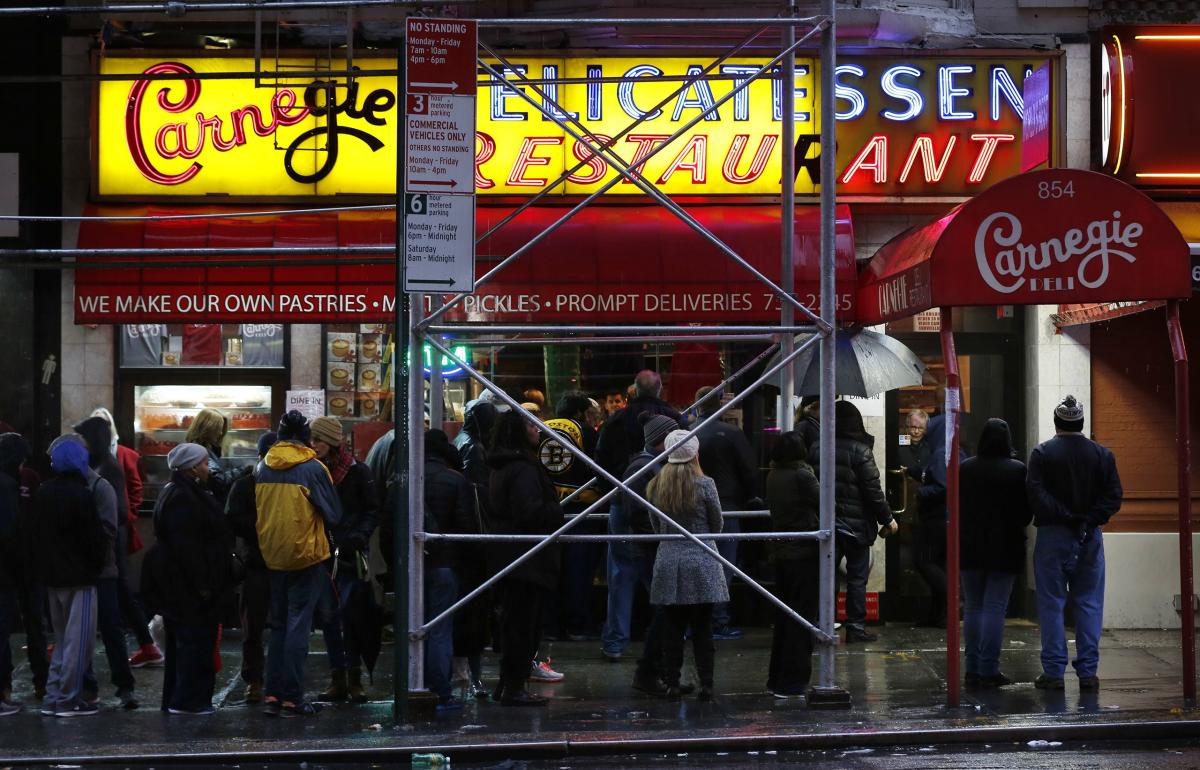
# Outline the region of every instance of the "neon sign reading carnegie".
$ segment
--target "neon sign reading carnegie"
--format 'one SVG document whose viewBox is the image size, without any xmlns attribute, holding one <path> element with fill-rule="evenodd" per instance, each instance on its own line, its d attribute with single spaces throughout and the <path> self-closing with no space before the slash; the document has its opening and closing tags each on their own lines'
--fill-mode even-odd
<svg viewBox="0 0 1200 770">
<path fill-rule="evenodd" d="M 390 194 L 394 192 L 396 96 L 392 79 L 362 77 L 351 85 L 300 81 L 255 89 L 251 80 L 162 79 L 102 82 L 98 101 L 97 190 L 103 196 Z M 1019 137 L 1024 108 L 1020 84 L 1040 60 L 1013 57 L 1008 59 L 938 59 L 852 58 L 837 67 L 838 185 L 843 194 L 952 195 L 970 193 L 1019 171 Z M 541 88 L 602 142 L 617 136 L 611 150 L 665 191 L 677 194 L 770 194 L 779 192 L 783 80 L 757 79 L 718 108 L 715 104 L 767 60 L 732 60 L 717 69 L 727 79 L 695 82 L 672 98 L 679 83 L 654 82 L 654 75 L 699 75 L 704 61 L 678 58 L 649 61 L 598 57 L 594 59 L 528 59 L 513 63 L 515 72 L 534 79 L 626 77 L 627 82 L 548 84 Z M 559 192 L 584 195 L 618 176 L 615 170 L 523 99 L 513 86 L 506 86 L 481 87 L 477 102 L 476 187 L 480 194 L 530 195 L 574 168 Z M 797 193 L 815 193 L 820 185 L 816 62 L 806 61 L 795 67 Z M 210 71 L 253 71 L 253 60 L 226 58 L 166 61 L 107 57 L 99 63 L 102 73 L 192 74 Z M 691 129 L 664 148 L 668 137 L 712 107 Z M 638 194 L 637 187 L 623 179 L 610 193 Z"/>
</svg>

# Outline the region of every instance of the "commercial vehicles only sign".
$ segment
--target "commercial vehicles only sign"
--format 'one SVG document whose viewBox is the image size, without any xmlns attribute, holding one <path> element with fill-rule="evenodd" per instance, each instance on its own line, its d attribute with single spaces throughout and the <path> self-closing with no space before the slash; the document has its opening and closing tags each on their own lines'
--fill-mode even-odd
<svg viewBox="0 0 1200 770">
<path fill-rule="evenodd" d="M 406 29 L 406 87 L 405 174 L 403 207 L 406 263 L 405 290 L 413 292 L 430 291 L 454 292 L 474 290 L 475 153 L 476 139 L 475 117 L 477 28 L 472 20 L 409 18 Z"/>
</svg>

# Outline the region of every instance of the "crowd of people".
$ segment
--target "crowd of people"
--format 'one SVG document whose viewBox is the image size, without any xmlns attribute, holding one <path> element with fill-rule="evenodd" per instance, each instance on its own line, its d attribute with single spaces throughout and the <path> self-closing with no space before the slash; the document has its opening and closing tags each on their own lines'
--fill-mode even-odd
<svg viewBox="0 0 1200 770">
<path fill-rule="evenodd" d="M 737 542 L 708 536 L 740 531 L 732 511 L 767 509 L 773 532 L 819 530 L 819 477 L 832 473 L 836 505 L 835 554 L 845 566 L 844 644 L 875 641 L 865 622 L 871 544 L 897 531 L 862 415 L 850 401 L 835 403 L 834 468 L 822 469 L 817 403 L 806 397 L 796 414 L 796 429 L 777 435 L 761 482 L 745 432 L 715 417 L 721 395 L 703 387 L 688 418 L 662 400 L 659 375 L 639 371 L 629 394 L 561 393 L 552 416 L 537 388 L 520 394 L 551 430 L 548 434 L 488 392 L 471 403 L 453 443 L 442 430 L 426 429 L 424 440 L 424 529 L 431 533 L 548 536 L 570 519 L 607 497 L 607 527 L 591 518 L 575 521 L 571 531 L 618 535 L 685 534 L 681 540 L 571 543 L 424 541 L 425 620 L 433 620 L 470 593 L 474 600 L 428 630 L 424 677 L 442 712 L 462 708 L 453 684 L 465 681 L 465 695 L 517 707 L 547 703 L 527 683 L 563 681 L 543 653 L 549 639 L 597 640 L 603 658 L 618 663 L 630 648 L 639 591 L 651 606 L 631 686 L 657 697 L 713 699 L 717 641 L 741 637 L 730 612 L 730 566 L 738 563 Z M 392 552 L 396 441 L 389 433 L 359 462 L 339 419 L 289 412 L 258 442 L 259 463 L 238 473 L 220 462 L 229 419 L 217 410 L 203 409 L 167 459 L 171 477 L 153 504 L 154 543 L 145 551 L 138 590 L 129 582 L 128 556 L 144 548 L 134 524 L 143 497 L 135 452 L 119 442 L 111 413 L 100 409 L 49 445 L 50 477 L 43 482 L 30 467 L 30 445 L 0 423 L 0 715 L 13 714 L 11 636 L 23 629 L 34 688 L 44 716 L 73 717 L 97 713 L 101 689 L 91 662 L 99 633 L 117 703 L 128 710 L 140 707 L 133 670 L 150 665 L 165 666 L 160 708 L 173 716 L 212 714 L 223 629 L 233 616 L 242 629 L 241 673 L 246 701 L 277 717 L 309 717 L 330 701 L 364 702 L 384 623 L 372 579 L 371 544 L 376 537 L 389 574 L 405 570 L 408 554 Z M 1062 618 L 1066 604 L 1074 606 L 1079 686 L 1097 688 L 1104 577 L 1102 526 L 1121 508 L 1121 487 L 1112 453 L 1083 435 L 1083 406 L 1070 395 L 1055 409 L 1056 436 L 1034 448 L 1027 466 L 1015 458 L 1010 429 L 1002 419 L 989 420 L 960 472 L 961 550 L 966 685 L 993 688 L 1012 682 L 999 668 L 1004 620 L 1016 576 L 1026 564 L 1026 529 L 1032 520 L 1038 532 L 1033 558 L 1044 667 L 1036 687 L 1061 690 L 1068 658 Z M 904 460 L 919 483 L 917 561 L 931 591 L 929 624 L 945 620 L 945 417 L 914 412 L 907 418 L 912 445 Z M 813 539 L 789 539 L 768 546 L 776 597 L 810 621 L 817 615 L 819 547 Z M 801 698 L 809 686 L 813 637 L 787 613 L 777 607 L 765 686 L 776 698 Z M 310 640 L 315 629 L 324 635 L 330 685 L 311 699 L 303 688 Z M 593 617 L 593 586 L 601 569 L 608 579 L 605 618 Z M 498 683 L 485 686 L 482 659 L 489 647 L 500 658 Z M 698 681 L 685 682 L 683 661 L 690 638 Z M 163 649 L 156 645 L 149 618 L 161 618 Z M 477 590 L 500 572 L 493 590 Z M 629 491 L 610 489 L 619 478 Z"/>
</svg>

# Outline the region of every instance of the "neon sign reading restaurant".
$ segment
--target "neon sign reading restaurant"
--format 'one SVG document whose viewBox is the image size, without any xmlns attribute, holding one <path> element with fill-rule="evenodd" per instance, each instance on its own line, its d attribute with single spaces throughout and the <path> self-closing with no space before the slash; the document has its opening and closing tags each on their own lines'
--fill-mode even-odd
<svg viewBox="0 0 1200 770">
<path fill-rule="evenodd" d="M 157 59 L 108 57 L 98 61 L 102 74 L 154 74 L 158 79 L 101 82 L 98 96 L 96 191 L 100 196 L 141 197 L 226 195 L 266 197 L 394 193 L 396 96 L 394 78 L 359 77 L 348 89 L 344 83 L 285 81 L 254 89 L 252 80 L 195 78 L 206 72 L 253 71 L 253 60 L 238 58 Z M 893 57 L 848 58 L 837 68 L 838 182 L 844 194 L 962 195 L 1019 172 L 1023 79 L 1041 61 L 1025 56 L 983 59 L 963 56 L 898 60 Z M 515 72 L 540 80 L 626 77 L 627 82 L 548 84 L 541 88 L 602 141 L 618 136 L 612 150 L 664 191 L 675 194 L 773 194 L 779 190 L 783 80 L 763 78 L 748 85 L 647 161 L 681 126 L 699 116 L 765 63 L 766 59 L 735 59 L 718 67 L 723 79 L 698 81 L 670 99 L 679 83 L 653 81 L 656 75 L 697 75 L 705 65 L 701 58 L 527 58 L 513 63 Z M 578 165 L 558 193 L 585 194 L 618 176 L 616 171 L 519 96 L 515 86 L 480 87 L 477 108 L 475 179 L 479 194 L 530 195 Z M 819 190 L 817 62 L 801 59 L 794 72 L 798 194 Z M 636 195 L 636 187 L 624 180 L 609 192 Z M 358 60 L 366 68 L 394 66 L 392 60 Z M 280 65 L 311 69 L 311 63 L 295 60 Z M 634 130 L 622 133 L 637 118 L 643 120 Z"/>
</svg>

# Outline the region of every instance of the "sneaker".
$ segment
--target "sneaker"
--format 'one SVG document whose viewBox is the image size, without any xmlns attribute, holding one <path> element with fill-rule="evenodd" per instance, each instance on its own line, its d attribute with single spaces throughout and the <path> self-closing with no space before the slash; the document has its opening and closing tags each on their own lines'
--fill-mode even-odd
<svg viewBox="0 0 1200 770">
<path fill-rule="evenodd" d="M 23 707 L 19 704 L 8 701 L 0 701 L 0 717 L 9 716 L 18 713 Z"/>
<path fill-rule="evenodd" d="M 278 698 L 271 696 L 266 698 L 262 710 L 265 715 L 279 717 L 281 713 L 281 703 Z"/>
<path fill-rule="evenodd" d="M 606 649 L 602 649 L 602 654 L 604 658 L 610 662 L 619 662 L 624 654 L 620 651 L 611 651 Z"/>
<path fill-rule="evenodd" d="M 1100 689 L 1100 682 L 1097 676 L 1081 676 L 1079 679 L 1079 687 L 1081 691 L 1095 691 Z"/>
<path fill-rule="evenodd" d="M 773 690 L 770 694 L 775 698 L 781 700 L 801 700 L 805 697 L 803 692 L 796 692 L 796 693 Z"/>
<path fill-rule="evenodd" d="M 541 683 L 555 683 L 560 682 L 565 678 L 564 674 L 554 671 L 550 665 L 551 661 L 549 658 L 544 661 L 533 661 L 531 665 L 531 671 L 529 677 L 530 681 Z"/>
<path fill-rule="evenodd" d="M 1055 678 L 1043 673 L 1036 678 L 1034 682 L 1035 688 L 1045 690 L 1064 690 L 1064 680 L 1061 678 Z"/>
<path fill-rule="evenodd" d="M 83 703 L 77 703 L 74 707 L 68 708 L 56 709 L 55 716 L 61 718 L 68 718 L 94 715 L 98 713 L 98 708 L 95 704 Z"/>
<path fill-rule="evenodd" d="M 713 629 L 712 634 L 712 639 L 717 641 L 738 640 L 744 638 L 744 632 L 740 629 L 729 626 L 722 626 Z"/>
<path fill-rule="evenodd" d="M 167 708 L 167 712 L 172 715 L 193 716 L 208 716 L 216 713 L 216 709 L 211 706 L 192 710 L 186 709 Z"/>
<path fill-rule="evenodd" d="M 261 703 L 263 699 L 263 683 L 252 682 L 247 684 L 245 692 L 245 702 L 248 704 L 254 704 Z"/>
<path fill-rule="evenodd" d="M 132 688 L 119 688 L 116 692 L 115 696 L 119 701 L 123 709 L 128 710 L 135 710 L 139 708 L 139 702 L 136 698 Z"/>
<path fill-rule="evenodd" d="M 160 666 L 164 664 L 164 658 L 163 654 L 155 644 L 151 643 L 140 647 L 129 659 L 129 664 L 131 668 L 140 668 L 150 666 Z"/>
<path fill-rule="evenodd" d="M 321 703 L 299 702 L 283 702 L 280 707 L 279 716 L 285 718 L 306 717 L 310 717 L 318 715 L 322 709 Z"/>
<path fill-rule="evenodd" d="M 57 714 L 54 705 L 48 705 L 44 704 L 40 707 L 39 712 L 42 716 L 53 717 Z"/>
<path fill-rule="evenodd" d="M 980 686 L 980 675 L 975 672 L 967 672 L 964 676 L 964 685 L 968 688 L 974 688 Z"/>
</svg>

